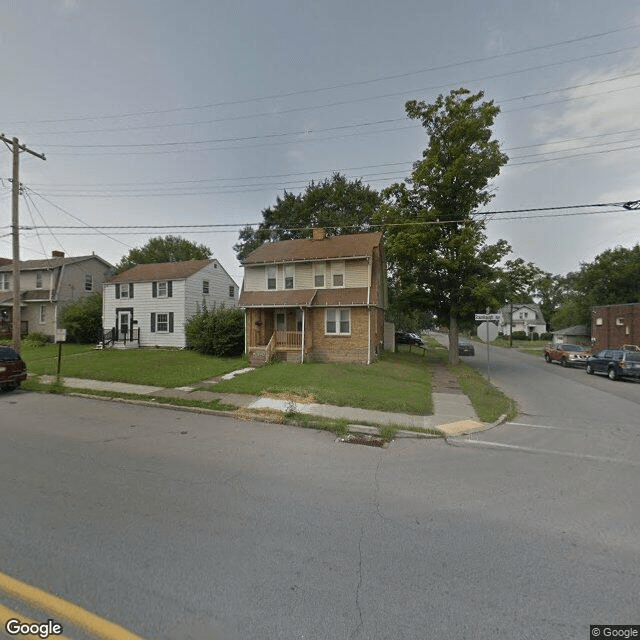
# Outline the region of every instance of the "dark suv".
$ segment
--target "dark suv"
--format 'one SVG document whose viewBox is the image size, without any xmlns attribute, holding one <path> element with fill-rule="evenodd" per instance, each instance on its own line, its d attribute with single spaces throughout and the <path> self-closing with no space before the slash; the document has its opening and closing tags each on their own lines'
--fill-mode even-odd
<svg viewBox="0 0 640 640">
<path fill-rule="evenodd" d="M 27 371 L 25 362 L 21 358 L 19 354 L 11 347 L 0 345 L 0 389 L 13 390 L 17 389 L 22 381 L 27 379 Z"/>
<path fill-rule="evenodd" d="M 606 373 L 611 380 L 615 380 L 619 378 L 631 378 L 640 379 L 640 352 L 634 351 L 615 349 L 606 349 L 588 357 L 586 361 L 586 371 L 588 374 L 601 373 Z"/>
</svg>

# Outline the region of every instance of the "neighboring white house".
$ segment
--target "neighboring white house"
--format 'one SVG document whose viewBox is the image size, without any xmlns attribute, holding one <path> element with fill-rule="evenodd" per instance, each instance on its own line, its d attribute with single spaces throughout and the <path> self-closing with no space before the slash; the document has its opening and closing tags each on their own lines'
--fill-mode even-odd
<svg viewBox="0 0 640 640">
<path fill-rule="evenodd" d="M 165 346 L 182 348 L 186 346 L 185 324 L 199 310 L 205 307 L 210 310 L 221 306 L 236 307 L 240 288 L 216 259 L 164 263 L 140 264 L 110 279 L 104 286 L 102 323 L 105 332 L 112 331 L 116 341 L 133 342 L 142 346 Z"/>
<path fill-rule="evenodd" d="M 528 336 L 533 333 L 542 333 L 546 332 L 546 322 L 538 304 L 532 303 L 515 303 L 503 306 L 499 312 L 501 316 L 499 324 L 499 331 L 506 335 L 510 335 L 512 331 L 524 331 Z"/>
</svg>

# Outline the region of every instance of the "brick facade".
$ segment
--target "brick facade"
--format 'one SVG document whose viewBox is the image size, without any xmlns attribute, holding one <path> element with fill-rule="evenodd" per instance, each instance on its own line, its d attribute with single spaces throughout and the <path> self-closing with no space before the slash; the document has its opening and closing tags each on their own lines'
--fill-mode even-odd
<svg viewBox="0 0 640 640">
<path fill-rule="evenodd" d="M 611 305 L 592 308 L 591 334 L 592 338 L 592 348 L 593 352 L 608 348 L 617 348 L 624 344 L 631 344 L 640 345 L 640 303 Z"/>
</svg>

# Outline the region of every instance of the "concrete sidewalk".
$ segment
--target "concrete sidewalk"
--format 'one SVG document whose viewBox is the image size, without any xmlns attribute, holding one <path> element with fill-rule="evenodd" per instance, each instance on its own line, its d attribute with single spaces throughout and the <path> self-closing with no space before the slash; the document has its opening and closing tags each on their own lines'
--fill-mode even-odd
<svg viewBox="0 0 640 640">
<path fill-rule="evenodd" d="M 190 386 L 170 389 L 160 387 L 65 377 L 62 381 L 65 387 L 80 389 L 133 394 L 147 396 L 151 399 L 157 397 L 191 399 L 205 401 L 218 400 L 226 404 L 249 409 L 288 412 L 294 411 L 299 413 L 337 419 L 345 419 L 355 424 L 364 423 L 436 430 L 446 436 L 461 435 L 485 429 L 490 426 L 479 421 L 467 396 L 461 393 L 433 393 L 434 414 L 425 416 L 312 403 L 294 402 L 271 397 L 229 393 L 222 393 L 198 389 Z M 40 376 L 39 381 L 48 385 L 55 380 L 55 376 Z"/>
</svg>

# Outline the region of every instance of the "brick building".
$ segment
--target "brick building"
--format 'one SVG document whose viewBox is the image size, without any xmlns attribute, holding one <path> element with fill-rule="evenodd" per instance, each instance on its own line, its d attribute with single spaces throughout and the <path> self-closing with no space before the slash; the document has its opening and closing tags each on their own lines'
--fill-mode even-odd
<svg viewBox="0 0 640 640">
<path fill-rule="evenodd" d="M 592 307 L 592 314 L 591 333 L 594 352 L 602 349 L 619 347 L 625 344 L 640 345 L 640 302 L 634 303 Z"/>
</svg>

